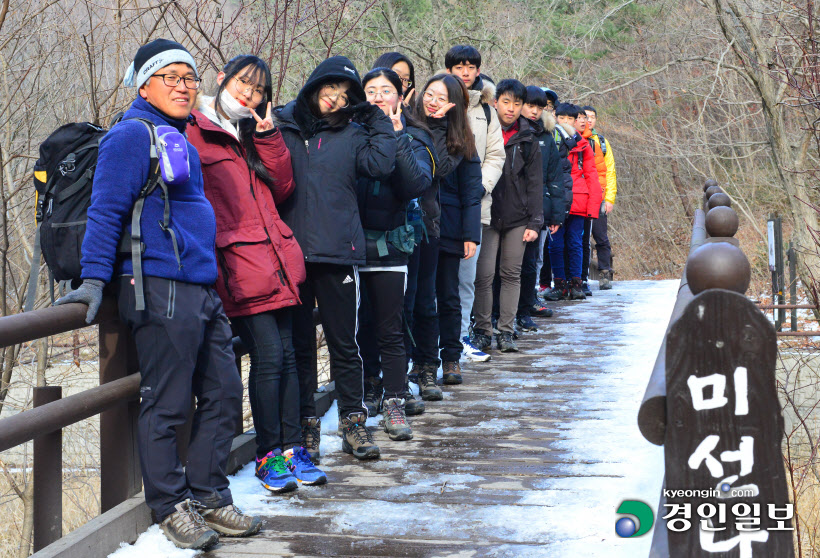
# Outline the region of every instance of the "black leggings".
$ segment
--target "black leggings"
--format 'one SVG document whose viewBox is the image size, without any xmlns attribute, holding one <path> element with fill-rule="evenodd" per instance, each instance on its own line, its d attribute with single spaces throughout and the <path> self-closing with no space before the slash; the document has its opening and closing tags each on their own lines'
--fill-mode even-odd
<svg viewBox="0 0 820 558">
<path fill-rule="evenodd" d="M 288 308 L 232 319 L 235 330 L 249 351 L 250 361 L 249 388 L 250 403 L 254 426 L 256 432 L 257 454 L 259 458 L 276 449 L 284 450 L 301 445 L 299 386 L 292 332 L 292 310 Z"/>
<path fill-rule="evenodd" d="M 407 362 L 404 339 L 403 311 L 406 273 L 398 271 L 362 271 L 360 275 L 362 290 L 359 331 L 357 337 L 363 359 L 366 376 L 378 376 L 379 368 L 382 369 L 385 398 L 398 397 L 404 392 L 406 382 Z"/>
</svg>

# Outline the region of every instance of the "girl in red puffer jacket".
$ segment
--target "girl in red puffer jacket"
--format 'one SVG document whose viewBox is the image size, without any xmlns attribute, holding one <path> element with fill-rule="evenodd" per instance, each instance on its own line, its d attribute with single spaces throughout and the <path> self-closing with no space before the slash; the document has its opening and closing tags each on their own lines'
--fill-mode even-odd
<svg viewBox="0 0 820 558">
<path fill-rule="evenodd" d="M 206 195 L 214 208 L 217 224 L 216 246 L 219 277 L 215 286 L 233 326 L 249 350 L 251 365 L 249 380 L 250 401 L 257 442 L 256 475 L 271 492 L 284 492 L 298 488 L 297 480 L 307 484 L 323 484 L 327 477 L 313 465 L 302 444 L 299 404 L 299 386 L 292 336 L 292 308 L 300 303 L 298 285 L 305 280 L 304 256 L 290 229 L 280 218 L 276 207 L 293 192 L 294 185 L 289 152 L 271 117 L 271 76 L 267 65 L 256 56 L 237 56 L 217 76 L 218 89 L 215 98 L 201 98 L 188 131 L 190 140 L 200 155 Z"/>
</svg>

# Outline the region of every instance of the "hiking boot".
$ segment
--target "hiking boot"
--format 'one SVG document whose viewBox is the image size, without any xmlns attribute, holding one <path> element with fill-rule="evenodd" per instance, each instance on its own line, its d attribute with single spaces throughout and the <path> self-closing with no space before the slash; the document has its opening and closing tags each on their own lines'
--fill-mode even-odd
<svg viewBox="0 0 820 558">
<path fill-rule="evenodd" d="M 340 420 L 340 425 L 343 433 L 342 440 L 342 448 L 344 452 L 351 454 L 358 459 L 374 459 L 380 457 L 380 451 L 378 446 L 374 442 L 370 431 L 366 428 L 365 423 L 367 418 L 363 412 L 354 412 L 345 417 Z"/>
<path fill-rule="evenodd" d="M 458 361 L 446 361 L 442 363 L 443 373 L 443 383 L 447 385 L 457 385 L 463 382 L 460 365 Z"/>
<path fill-rule="evenodd" d="M 377 377 L 365 378 L 364 383 L 364 395 L 363 402 L 367 408 L 369 417 L 374 417 L 378 415 L 380 411 L 380 405 L 383 394 L 383 385 L 381 377 L 375 376 Z"/>
<path fill-rule="evenodd" d="M 554 279 L 555 286 L 550 291 L 546 292 L 543 298 L 546 301 L 550 301 L 554 302 L 569 299 L 569 289 L 566 280 L 558 278 Z"/>
<path fill-rule="evenodd" d="M 284 452 L 283 456 L 287 467 L 298 482 L 307 485 L 321 485 L 327 483 L 327 478 L 326 474 L 317 468 L 312 462 L 307 451 L 302 447 L 294 447 Z"/>
<path fill-rule="evenodd" d="M 466 360 L 476 362 L 487 362 L 491 357 L 474 345 L 469 337 L 464 337 L 462 340 L 462 345 L 463 349 L 462 354 Z"/>
<path fill-rule="evenodd" d="M 524 332 L 535 332 L 539 330 L 537 324 L 533 321 L 529 315 L 524 315 L 516 317 L 516 325 L 518 329 Z"/>
<path fill-rule="evenodd" d="M 612 284 L 613 274 L 612 270 L 600 270 L 599 285 L 599 290 L 608 290 L 612 289 Z"/>
<path fill-rule="evenodd" d="M 582 292 L 583 292 L 586 297 L 591 297 L 592 293 L 588 285 L 588 281 L 583 281 L 581 287 Z"/>
<path fill-rule="evenodd" d="M 413 438 L 413 432 L 407 420 L 405 410 L 405 401 L 401 398 L 385 399 L 382 403 L 383 424 L 384 430 L 389 436 L 391 440 L 398 441 L 405 441 Z"/>
<path fill-rule="evenodd" d="M 413 365 L 411 369 L 408 373 L 408 381 L 416 384 L 420 383 L 417 381 L 422 369 L 422 365 L 413 362 Z"/>
<path fill-rule="evenodd" d="M 529 310 L 530 316 L 539 317 L 543 317 L 548 318 L 553 316 L 554 314 L 553 310 L 536 302 Z"/>
<path fill-rule="evenodd" d="M 441 389 L 437 387 L 436 383 L 437 377 L 437 365 L 423 365 L 418 378 L 418 383 L 422 399 L 426 401 L 439 401 L 443 399 L 443 395 Z"/>
<path fill-rule="evenodd" d="M 319 463 L 320 455 L 321 421 L 318 417 L 306 417 L 301 419 L 302 435 L 302 445 L 308 453 L 313 463 Z"/>
<path fill-rule="evenodd" d="M 513 338 L 513 334 L 509 332 L 501 332 L 496 338 L 498 349 L 502 352 L 518 352 L 518 348 Z"/>
<path fill-rule="evenodd" d="M 207 526 L 216 531 L 219 535 L 223 535 L 231 537 L 242 537 L 254 535 L 260 531 L 262 523 L 259 517 L 245 514 L 238 508 L 232 504 L 218 508 L 208 509 L 202 509 L 201 515 Z"/>
<path fill-rule="evenodd" d="M 536 292 L 536 296 L 541 297 L 543 297 L 547 292 L 551 290 L 551 286 L 549 285 L 539 285 Z"/>
<path fill-rule="evenodd" d="M 407 382 L 402 397 L 405 401 L 405 414 L 408 416 L 414 416 L 422 414 L 425 410 L 425 405 L 423 401 L 415 398 L 415 396 L 410 389 L 409 382 Z"/>
<path fill-rule="evenodd" d="M 217 543 L 219 539 L 219 535 L 207 525 L 197 509 L 201 507 L 199 503 L 190 499 L 175 504 L 176 511 L 165 518 L 160 524 L 160 528 L 171 542 L 180 549 L 205 549 Z"/>
<path fill-rule="evenodd" d="M 262 458 L 256 458 L 256 465 L 255 474 L 265 488 L 274 493 L 286 493 L 297 489 L 298 485 L 296 477 L 290 471 L 280 450 L 277 449 L 270 452 Z"/>
<path fill-rule="evenodd" d="M 580 277 L 573 277 L 571 281 L 570 288 L 570 300 L 585 300 L 586 297 L 582 289 L 582 283 Z"/>
<path fill-rule="evenodd" d="M 491 349 L 492 342 L 492 338 L 483 330 L 474 330 L 471 339 L 471 344 L 479 350 L 483 352 Z"/>
</svg>

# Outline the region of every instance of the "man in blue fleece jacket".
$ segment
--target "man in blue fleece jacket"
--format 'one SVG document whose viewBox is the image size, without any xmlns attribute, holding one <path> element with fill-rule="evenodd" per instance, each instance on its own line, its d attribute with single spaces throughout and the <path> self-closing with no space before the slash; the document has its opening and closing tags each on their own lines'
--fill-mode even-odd
<svg viewBox="0 0 820 558">
<path fill-rule="evenodd" d="M 146 197 L 141 217 L 142 261 L 144 310 L 137 310 L 136 294 L 141 282 L 134 280 L 130 255 L 117 254 L 123 232 L 131 232 L 132 209 L 149 177 L 151 141 L 148 128 L 136 118 L 147 120 L 157 126 L 171 126 L 184 134 L 199 85 L 194 59 L 180 44 L 161 38 L 140 47 L 124 84 L 138 87 L 139 95 L 117 125 L 101 140 L 82 252 L 82 286 L 56 303 L 82 302 L 88 304 L 87 320 L 90 324 L 99 307 L 104 286 L 109 283 L 118 300 L 119 316 L 134 335 L 141 375 L 138 442 L 146 500 L 168 538 L 181 548 L 205 548 L 218 542 L 218 534 L 237 536 L 256 534 L 261 528 L 261 520 L 244 514 L 233 505 L 225 468 L 236 425 L 241 418 L 242 385 L 235 364 L 231 330 L 221 302 L 211 286 L 218 276 L 214 247 L 216 229 L 214 211 L 205 196 L 199 158 L 195 148 L 186 141 L 191 173 L 186 183 L 167 185 L 170 217 L 166 228 L 164 218 L 165 204 L 160 187 Z M 184 468 L 178 457 L 175 430 L 186 422 L 192 393 L 197 399 L 187 463 Z"/>
</svg>

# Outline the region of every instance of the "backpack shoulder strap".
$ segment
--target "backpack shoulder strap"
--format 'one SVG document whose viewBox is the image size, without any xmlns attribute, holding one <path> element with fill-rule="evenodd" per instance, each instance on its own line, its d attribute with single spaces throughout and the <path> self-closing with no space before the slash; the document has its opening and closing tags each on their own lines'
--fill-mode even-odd
<svg viewBox="0 0 820 558">
<path fill-rule="evenodd" d="M 137 118 L 147 128 L 150 138 L 150 156 L 149 175 L 146 183 L 141 189 L 132 211 L 130 242 L 130 248 L 134 280 L 136 310 L 141 311 L 145 309 L 141 256 L 143 250 L 141 228 L 141 217 L 145 201 L 148 195 L 158 186 L 162 189 L 165 208 L 162 224 L 163 230 L 170 230 L 169 226 L 170 210 L 167 187 L 161 177 L 157 147 L 156 126 L 148 120 Z M 175 235 L 171 229 L 173 245 L 178 264 L 180 260 Z"/>
<path fill-rule="evenodd" d="M 484 103 L 481 103 L 487 122 L 488 130 L 491 123 L 491 109 L 488 104 Z"/>
<path fill-rule="evenodd" d="M 606 140 L 603 133 L 597 132 L 596 132 L 598 136 L 599 140 L 599 144 L 603 155 L 606 156 L 607 149 L 606 144 Z"/>
</svg>

